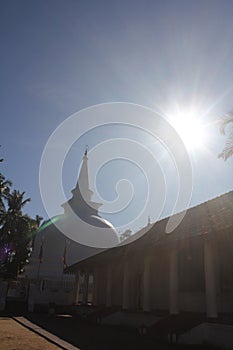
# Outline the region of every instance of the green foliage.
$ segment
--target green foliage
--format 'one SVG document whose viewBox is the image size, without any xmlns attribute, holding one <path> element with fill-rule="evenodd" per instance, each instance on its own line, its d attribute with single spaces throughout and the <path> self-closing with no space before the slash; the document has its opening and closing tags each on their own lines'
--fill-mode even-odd
<svg viewBox="0 0 233 350">
<path fill-rule="evenodd" d="M 0 259 L 0 277 L 16 277 L 19 273 L 23 271 L 23 268 L 27 262 L 30 254 L 30 250 L 33 237 L 40 224 L 42 218 L 37 215 L 35 219 L 23 213 L 23 207 L 31 200 L 28 198 L 24 200 L 25 193 L 17 190 L 10 191 L 12 185 L 10 181 L 6 180 L 4 176 L 0 172 L 0 248 L 1 252 Z"/>
</svg>

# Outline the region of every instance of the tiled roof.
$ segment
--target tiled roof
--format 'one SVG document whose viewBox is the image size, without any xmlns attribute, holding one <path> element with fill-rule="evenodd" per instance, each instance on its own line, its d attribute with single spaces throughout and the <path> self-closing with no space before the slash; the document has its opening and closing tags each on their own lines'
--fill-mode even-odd
<svg viewBox="0 0 233 350">
<path fill-rule="evenodd" d="M 200 204 L 187 210 L 187 212 L 183 220 L 180 224 L 174 231 L 171 235 L 174 234 L 181 238 L 189 236 L 199 235 L 206 234 L 213 232 L 221 231 L 233 226 L 233 191 L 232 191 Z"/>
<path fill-rule="evenodd" d="M 131 243 L 106 250 L 77 264 L 73 265 L 73 267 L 80 264 L 88 262 L 97 261 L 109 258 L 122 253 L 123 254 L 128 249 L 142 249 L 150 246 L 169 243 L 169 241 L 186 239 L 202 235 L 220 232 L 232 227 L 232 235 L 233 233 L 233 191 L 229 192 L 210 200 L 200 204 L 187 210 L 186 214 L 179 226 L 172 232 L 168 234 L 166 232 L 166 226 L 169 218 L 163 219 L 151 225 L 147 233 L 147 227 L 135 234 L 141 237 Z M 144 231 L 146 232 L 143 236 L 139 233 Z"/>
</svg>

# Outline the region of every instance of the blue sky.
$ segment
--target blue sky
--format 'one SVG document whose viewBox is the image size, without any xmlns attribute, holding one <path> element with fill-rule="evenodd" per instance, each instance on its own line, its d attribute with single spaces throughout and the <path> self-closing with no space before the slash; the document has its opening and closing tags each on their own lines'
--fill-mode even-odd
<svg viewBox="0 0 233 350">
<path fill-rule="evenodd" d="M 233 173 L 232 158 L 227 163 L 216 158 L 224 144 L 224 137 L 220 136 L 215 121 L 223 113 L 233 108 L 233 4 L 231 0 L 213 1 L 198 0 L 172 1 L 114 1 L 42 0 L 38 1 L 24 0 L 1 0 L 0 5 L 0 29 L 1 51 L 0 59 L 1 113 L 1 155 L 6 159 L 0 170 L 14 183 L 14 187 L 24 191 L 32 200 L 27 209 L 30 215 L 39 214 L 46 217 L 40 196 L 38 180 L 40 158 L 44 147 L 50 135 L 60 123 L 72 114 L 83 108 L 96 104 L 108 102 L 130 102 L 143 105 L 166 115 L 172 115 L 176 105 L 186 108 L 192 103 L 202 115 L 203 123 L 208 126 L 205 151 L 199 150 L 191 154 L 194 174 L 194 185 L 192 205 L 233 189 L 232 178 Z M 69 154 L 64 169 L 64 187 L 67 194 L 75 186 L 78 170 L 85 146 L 88 142 L 90 148 L 106 138 L 106 132 L 100 132 L 80 139 Z M 106 180 L 100 179 L 100 192 L 109 199 L 112 195 L 109 185 L 104 187 Z M 115 165 L 106 174 L 117 173 Z M 120 130 L 111 130 L 109 135 L 120 134 Z M 172 197 L 173 185 L 172 180 L 168 185 Z M 127 173 L 131 175 L 135 170 L 129 169 Z"/>
</svg>

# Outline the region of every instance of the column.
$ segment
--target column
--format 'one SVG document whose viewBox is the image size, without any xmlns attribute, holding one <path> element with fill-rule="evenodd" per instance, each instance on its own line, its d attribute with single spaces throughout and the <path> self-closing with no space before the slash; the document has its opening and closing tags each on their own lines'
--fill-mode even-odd
<svg viewBox="0 0 233 350">
<path fill-rule="evenodd" d="M 204 242 L 204 260 L 205 278 L 205 282 L 206 304 L 206 309 L 207 317 L 210 318 L 217 318 L 218 314 L 217 313 L 217 309 L 216 290 L 215 269 L 214 264 L 214 260 L 213 247 L 210 241 L 206 240 Z"/>
<path fill-rule="evenodd" d="M 80 271 L 77 271 L 75 278 L 74 293 L 74 304 L 78 304 L 79 300 L 79 296 L 80 284 Z"/>
<path fill-rule="evenodd" d="M 150 257 L 146 257 L 144 261 L 143 272 L 143 292 L 142 305 L 143 311 L 145 311 L 149 312 L 151 309 L 151 302 L 150 298 L 151 294 L 151 286 L 150 279 L 151 259 Z"/>
<path fill-rule="evenodd" d="M 178 301 L 179 296 L 178 277 L 178 259 L 177 250 L 176 248 L 172 248 L 172 250 L 170 254 L 169 270 L 170 270 L 169 282 L 169 286 L 170 306 L 170 314 L 178 314 L 179 312 L 179 299 Z"/>
<path fill-rule="evenodd" d="M 83 303 L 86 304 L 88 303 L 88 290 L 89 278 L 89 274 L 87 271 L 84 276 L 83 291 Z"/>
<path fill-rule="evenodd" d="M 28 310 L 29 312 L 33 312 L 34 310 L 35 303 L 36 291 L 36 285 L 32 283 L 29 284 L 28 299 Z"/>
<path fill-rule="evenodd" d="M 107 307 L 111 307 L 112 305 L 112 293 L 111 295 L 112 291 L 112 270 L 110 266 L 108 266 L 107 273 L 106 290 L 106 305 Z"/>
<path fill-rule="evenodd" d="M 123 275 L 123 295 L 122 308 L 125 310 L 129 309 L 129 275 L 129 263 L 127 262 L 125 262 L 124 270 Z"/>
<path fill-rule="evenodd" d="M 95 269 L 93 273 L 93 304 L 94 306 L 98 305 L 98 293 L 99 277 L 99 273 L 97 269 Z"/>
</svg>

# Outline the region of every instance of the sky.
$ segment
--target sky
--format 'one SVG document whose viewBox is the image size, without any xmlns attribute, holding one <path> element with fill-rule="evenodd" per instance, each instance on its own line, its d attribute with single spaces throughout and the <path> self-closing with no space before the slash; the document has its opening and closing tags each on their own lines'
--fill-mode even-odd
<svg viewBox="0 0 233 350">
<path fill-rule="evenodd" d="M 0 171 L 13 182 L 15 188 L 26 192 L 26 196 L 32 199 L 25 210 L 32 216 L 38 214 L 47 219 L 40 194 L 39 183 L 40 161 L 44 147 L 53 131 L 71 115 L 85 108 L 98 104 L 113 102 L 130 102 L 149 108 L 176 124 L 177 112 L 191 110 L 198 114 L 206 133 L 204 146 L 189 151 L 193 170 L 193 189 L 190 207 L 233 189 L 233 169 L 232 158 L 225 162 L 217 157 L 224 146 L 225 138 L 220 134 L 216 120 L 233 108 L 233 4 L 232 0 L 137 1 L 39 0 L 1 0 L 0 5 L 0 32 L 1 48 L 0 61 L 1 155 L 4 159 Z M 138 167 L 123 160 L 115 160 L 108 167 L 104 165 L 97 177 L 98 192 L 107 200 L 113 200 L 116 195 L 115 185 L 119 178 L 128 178 L 135 186 L 135 200 L 120 216 L 105 214 L 114 225 L 119 223 L 131 227 L 126 220 L 140 211 L 139 204 L 146 202 L 146 180 Z M 109 138 L 125 137 L 145 143 L 152 151 L 150 136 L 117 127 L 106 126 L 81 137 L 71 148 L 64 163 L 63 176 L 64 190 L 68 198 L 77 181 L 78 172 L 86 144 L 90 149 Z M 169 215 L 177 186 L 177 180 L 173 175 L 171 162 L 165 162 L 167 168 L 171 168 L 166 179 L 168 195 L 163 215 Z M 153 208 L 133 227 L 135 231 L 147 223 L 147 215 L 153 216 Z M 53 213 L 59 212 L 61 203 L 57 203 Z"/>
</svg>

